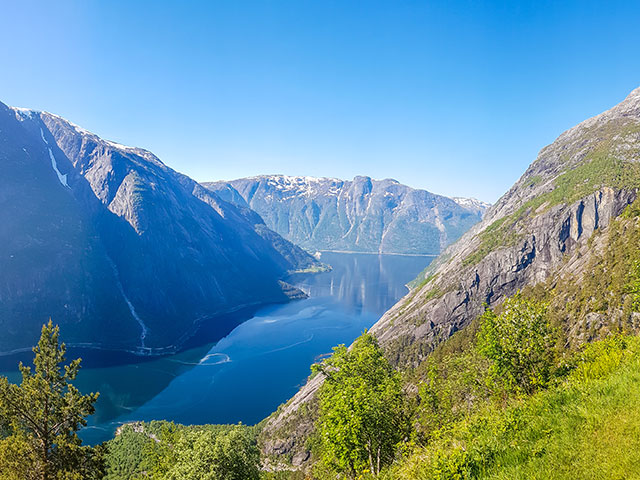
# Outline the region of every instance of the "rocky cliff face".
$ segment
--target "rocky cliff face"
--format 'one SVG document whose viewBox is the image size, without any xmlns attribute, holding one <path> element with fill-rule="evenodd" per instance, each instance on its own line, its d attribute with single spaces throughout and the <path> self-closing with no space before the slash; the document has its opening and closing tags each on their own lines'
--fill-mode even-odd
<svg viewBox="0 0 640 480">
<path fill-rule="evenodd" d="M 637 170 L 640 159 L 640 89 L 635 89 L 620 105 L 565 132 L 552 144 L 543 149 L 536 160 L 519 180 L 486 214 L 484 220 L 448 249 L 424 274 L 418 287 L 385 314 L 372 330 L 399 364 L 419 362 L 439 341 L 465 326 L 483 310 L 483 303 L 494 305 L 523 288 L 544 281 L 585 244 L 595 231 L 604 229 L 636 198 L 640 180 Z M 574 271 L 564 273 L 580 276 L 580 263 L 575 263 Z"/>
<path fill-rule="evenodd" d="M 40 326 L 50 317 L 63 326 L 69 343 L 84 343 L 149 352 L 176 348 L 193 333 L 198 323 L 242 306 L 284 301 L 299 293 L 279 280 L 286 272 L 319 265 L 311 256 L 267 228 L 256 212 L 232 205 L 185 176 L 173 171 L 147 150 L 111 143 L 57 116 L 48 113 L 9 108 L 0 103 L 0 240 L 4 246 L 0 261 L 0 352 L 30 346 L 37 337 Z"/>
<path fill-rule="evenodd" d="M 402 185 L 394 180 L 373 180 L 368 177 L 357 177 L 352 181 L 324 178 L 272 175 L 240 179 L 229 182 L 214 182 L 203 184 L 226 200 L 241 206 L 249 207 L 259 213 L 269 227 L 284 237 L 308 250 L 334 250 L 389 253 L 437 254 L 480 220 L 488 205 L 477 200 L 460 198 L 452 199 Z"/>
<path fill-rule="evenodd" d="M 524 287 L 530 287 L 555 277 L 578 283 L 601 248 L 606 235 L 594 239 L 594 232 L 606 232 L 610 224 L 636 199 L 640 183 L 640 88 L 635 90 L 619 105 L 565 132 L 552 144 L 543 149 L 536 160 L 512 188 L 486 212 L 484 219 L 434 261 L 415 283 L 415 288 L 380 319 L 372 329 L 392 360 L 401 368 L 418 364 L 442 341 L 467 325 L 482 312 L 484 303 L 494 306 Z M 298 408 L 303 404 L 311 405 L 314 392 L 322 382 L 316 378 L 301 390 L 280 412 L 269 419 L 265 428 L 263 449 L 274 458 L 282 458 L 281 450 L 297 459 L 304 458 L 304 438 L 313 426 L 307 409 Z"/>
</svg>

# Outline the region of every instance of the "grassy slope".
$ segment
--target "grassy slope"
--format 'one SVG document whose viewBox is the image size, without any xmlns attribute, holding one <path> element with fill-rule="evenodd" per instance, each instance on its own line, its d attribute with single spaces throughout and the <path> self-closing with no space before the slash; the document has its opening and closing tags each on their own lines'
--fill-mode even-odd
<svg viewBox="0 0 640 480">
<path fill-rule="evenodd" d="M 418 450 L 389 473 L 388 478 L 409 479 L 461 479 L 468 478 L 491 479 L 623 479 L 640 478 L 640 353 L 640 339 L 627 336 L 625 349 L 610 345 L 614 342 L 599 342 L 588 348 L 587 353 L 569 377 L 559 385 L 528 398 L 513 401 L 505 408 L 495 405 L 441 430 L 429 446 Z"/>
</svg>

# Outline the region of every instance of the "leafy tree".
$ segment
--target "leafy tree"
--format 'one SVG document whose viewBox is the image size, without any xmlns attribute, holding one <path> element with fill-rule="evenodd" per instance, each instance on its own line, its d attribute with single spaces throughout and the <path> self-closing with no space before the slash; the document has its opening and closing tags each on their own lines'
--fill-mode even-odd
<svg viewBox="0 0 640 480">
<path fill-rule="evenodd" d="M 101 478 L 103 471 L 102 448 L 83 447 L 76 433 L 81 426 L 86 425 L 86 417 L 94 412 L 93 406 L 99 394 L 82 395 L 70 382 L 74 380 L 80 367 L 80 358 L 64 366 L 66 347 L 59 342 L 59 328 L 50 322 L 42 327 L 42 334 L 37 346 L 33 348 L 35 373 L 31 368 L 20 363 L 19 368 L 22 375 L 21 385 L 10 384 L 6 377 L 0 377 L 0 412 L 8 425 L 7 436 L 0 441 L 0 478 L 28 480 L 83 479 Z"/>
<path fill-rule="evenodd" d="M 134 436 L 145 439 L 141 455 L 135 468 L 140 478 L 162 480 L 258 480 L 260 476 L 259 464 L 260 456 L 254 432 L 245 426 L 239 425 L 232 426 L 226 425 L 187 427 L 162 421 L 159 430 L 153 421 L 151 425 L 143 424 L 137 432 L 128 431 Z M 122 449 L 114 444 L 109 459 L 111 463 L 113 455 L 122 456 Z M 110 465 L 110 474 L 115 478 L 122 478 L 116 473 L 117 469 Z M 126 443 L 132 444 L 131 437 Z"/>
<path fill-rule="evenodd" d="M 178 452 L 176 446 L 179 442 L 182 435 L 177 425 L 171 422 L 161 424 L 159 435 L 148 434 L 144 431 L 145 427 L 143 425 L 143 435 L 153 440 L 146 443 L 143 448 L 143 465 L 147 467 L 146 474 L 152 479 L 164 479 L 167 474 L 176 463 L 178 459 Z"/>
<path fill-rule="evenodd" d="M 224 433 L 209 431 L 185 432 L 174 448 L 177 462 L 167 475 L 167 480 L 258 480 L 260 476 L 259 464 L 260 456 L 255 439 L 245 427 L 235 427 Z"/>
<path fill-rule="evenodd" d="M 482 324 L 478 336 L 478 351 L 492 362 L 489 371 L 490 378 L 497 384 L 501 384 L 509 389 L 529 393 L 540 387 L 546 386 L 551 376 L 554 365 L 554 346 L 556 339 L 556 332 L 547 319 L 547 305 L 523 298 L 519 293 L 504 302 L 503 311 L 499 314 L 487 308 L 481 319 Z"/>
<path fill-rule="evenodd" d="M 385 358 L 375 338 L 366 332 L 348 349 L 343 345 L 335 347 L 332 357 L 313 367 L 313 371 L 322 373 L 326 378 L 319 392 L 319 415 L 317 430 L 321 461 L 318 467 L 343 473 L 352 478 L 367 471 L 374 475 L 379 474 L 383 466 L 390 464 L 393 460 L 397 444 L 408 435 L 408 422 L 405 413 L 405 405 L 400 376 Z"/>
</svg>

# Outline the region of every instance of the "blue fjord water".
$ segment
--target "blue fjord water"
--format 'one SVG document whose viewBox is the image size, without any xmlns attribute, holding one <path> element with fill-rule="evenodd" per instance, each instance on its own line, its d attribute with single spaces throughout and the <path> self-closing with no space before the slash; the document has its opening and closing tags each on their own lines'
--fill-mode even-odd
<svg viewBox="0 0 640 480">
<path fill-rule="evenodd" d="M 405 285 L 430 263 L 431 257 L 334 253 L 325 252 L 321 260 L 334 268 L 331 272 L 311 275 L 296 275 L 286 280 L 309 294 L 309 298 L 282 305 L 265 306 L 217 342 L 198 346 L 176 354 L 152 359 L 129 358 L 113 352 L 102 352 L 103 358 L 95 358 L 96 352 L 82 352 L 80 356 L 92 355 L 87 367 L 82 369 L 75 384 L 84 392 L 100 391 L 95 413 L 80 434 L 86 443 L 96 443 L 110 439 L 120 423 L 141 420 L 170 420 L 183 424 L 238 423 L 253 424 L 260 421 L 295 394 L 310 373 L 310 365 L 332 351 L 332 347 L 341 343 L 349 344 L 407 292 Z"/>
</svg>

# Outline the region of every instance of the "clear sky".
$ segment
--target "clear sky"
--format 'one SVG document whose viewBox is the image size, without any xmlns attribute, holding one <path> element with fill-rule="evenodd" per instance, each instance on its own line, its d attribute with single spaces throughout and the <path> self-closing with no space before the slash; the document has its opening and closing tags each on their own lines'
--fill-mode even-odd
<svg viewBox="0 0 640 480">
<path fill-rule="evenodd" d="M 472 196 L 492 202 L 511 186 L 541 149 L 565 129 L 616 104 L 640 83 L 640 1 L 380 1 L 314 0 L 245 2 L 240 0 L 210 1 L 23 0 L 2 2 L 0 9 L 0 102 L 54 112 L 108 139 L 150 149 L 170 166 L 200 181 L 273 173 L 350 178 L 358 174 L 395 179 L 412 186 L 448 195 Z"/>
</svg>

